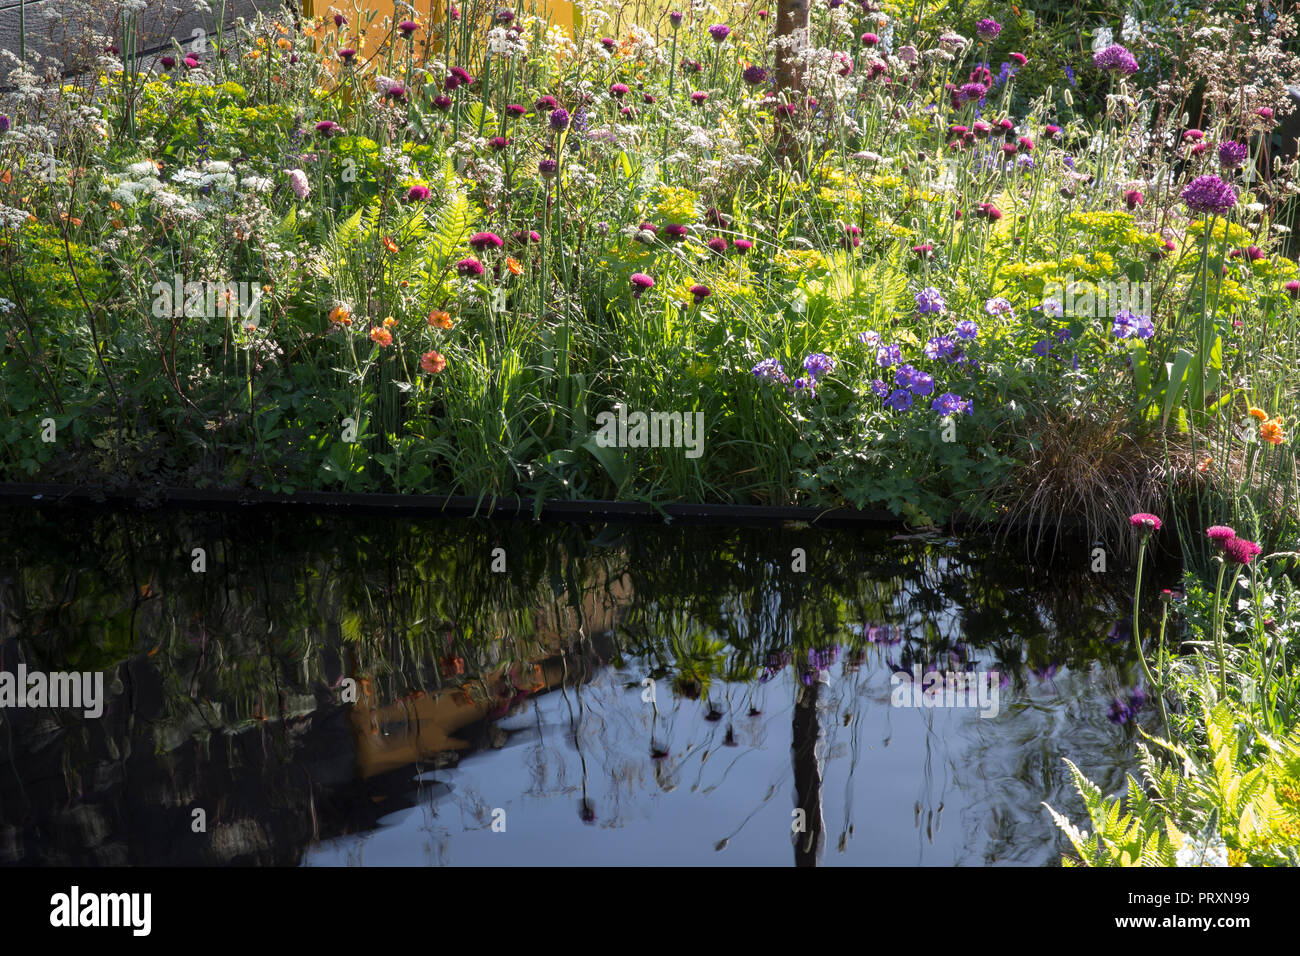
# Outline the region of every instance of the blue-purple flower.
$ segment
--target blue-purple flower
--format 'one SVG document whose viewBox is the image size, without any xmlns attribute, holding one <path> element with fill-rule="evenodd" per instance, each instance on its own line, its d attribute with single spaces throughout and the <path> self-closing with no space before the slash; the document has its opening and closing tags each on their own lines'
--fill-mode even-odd
<svg viewBox="0 0 1300 956">
<path fill-rule="evenodd" d="M 1249 151 L 1246 144 L 1233 141 L 1226 141 L 1219 144 L 1218 149 L 1218 154 L 1220 165 L 1227 169 L 1236 169 L 1243 165 Z"/>
<path fill-rule="evenodd" d="M 823 353 L 814 353 L 807 356 L 803 363 L 803 367 L 814 381 L 834 370 L 835 364 L 834 359 Z"/>
<path fill-rule="evenodd" d="M 889 368 L 902 362 L 900 346 L 896 345 L 890 345 L 882 346 L 877 349 L 876 356 L 877 364 L 882 367 Z"/>
<path fill-rule="evenodd" d="M 881 338 L 880 334 L 872 329 L 858 334 L 859 341 L 865 345 L 872 348 L 878 348 Z"/>
<path fill-rule="evenodd" d="M 924 350 L 926 358 L 933 360 L 952 358 L 956 351 L 956 343 L 948 336 L 938 336 L 928 340 Z"/>
<path fill-rule="evenodd" d="M 879 398 L 883 399 L 887 397 L 890 390 L 888 385 L 883 381 L 879 379 L 874 379 L 871 384 L 871 388 L 874 394 Z"/>
<path fill-rule="evenodd" d="M 761 361 L 753 367 L 752 373 L 760 380 L 784 384 L 790 382 L 780 362 L 774 358 L 769 358 Z"/>
<path fill-rule="evenodd" d="M 1136 314 L 1128 310 L 1121 310 L 1115 315 L 1112 331 L 1117 338 L 1123 339 L 1133 337 L 1145 340 L 1151 338 L 1154 334 L 1154 326 L 1150 317 Z"/>
<path fill-rule="evenodd" d="M 918 312 L 922 314 L 935 313 L 942 313 L 946 308 L 946 303 L 939 291 L 931 286 L 923 289 L 914 296 Z"/>
<path fill-rule="evenodd" d="M 978 334 L 978 326 L 973 320 L 962 320 L 956 324 L 955 331 L 958 338 L 968 341 L 975 339 Z"/>
<path fill-rule="evenodd" d="M 1014 319 L 1014 312 L 1011 304 L 1005 297 L 995 297 L 987 300 L 984 306 L 985 312 L 991 316 L 1007 316 Z"/>
<path fill-rule="evenodd" d="M 888 397 L 885 401 L 885 404 L 898 411 L 905 411 L 910 409 L 914 402 L 913 395 L 905 388 L 896 388 Z"/>
<path fill-rule="evenodd" d="M 963 399 L 954 393 L 946 392 L 932 400 L 931 408 L 944 417 L 962 413 L 970 414 L 973 410 L 973 404 L 971 400 Z"/>
</svg>

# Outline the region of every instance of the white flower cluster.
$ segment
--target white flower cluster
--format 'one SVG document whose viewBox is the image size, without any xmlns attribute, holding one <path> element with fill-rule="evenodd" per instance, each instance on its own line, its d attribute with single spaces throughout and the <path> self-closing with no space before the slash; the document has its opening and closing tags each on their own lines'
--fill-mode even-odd
<svg viewBox="0 0 1300 956">
<path fill-rule="evenodd" d="M 1218 867 L 1228 867 L 1227 847 L 1222 841 L 1213 841 L 1202 850 L 1191 844 L 1186 844 L 1176 852 L 1175 860 L 1178 867 L 1199 867 L 1203 866 Z"/>
<path fill-rule="evenodd" d="M 486 38 L 489 51 L 493 54 L 507 58 L 524 57 L 528 53 L 527 42 L 523 33 L 519 31 L 498 26 L 488 31 Z"/>
</svg>

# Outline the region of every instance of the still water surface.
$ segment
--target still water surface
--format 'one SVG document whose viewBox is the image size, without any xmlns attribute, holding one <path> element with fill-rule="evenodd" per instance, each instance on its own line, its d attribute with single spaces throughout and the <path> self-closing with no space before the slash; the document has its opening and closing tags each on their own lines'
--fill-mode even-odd
<svg viewBox="0 0 1300 956">
<path fill-rule="evenodd" d="M 4 670 L 103 671 L 108 702 L 98 720 L 70 710 L 0 710 L 0 862 L 14 864 L 528 865 L 936 865 L 1055 864 L 1064 847 L 1042 802 L 1079 815 L 1065 757 L 1113 792 L 1132 768 L 1132 725 L 1112 722 L 1112 705 L 1135 692 L 1125 579 L 1030 564 L 988 539 L 819 530 L 566 526 L 501 522 L 185 512 L 101 513 L 0 509 L 0 665 Z M 996 716 L 971 707 L 895 707 L 894 672 L 995 672 Z"/>
</svg>

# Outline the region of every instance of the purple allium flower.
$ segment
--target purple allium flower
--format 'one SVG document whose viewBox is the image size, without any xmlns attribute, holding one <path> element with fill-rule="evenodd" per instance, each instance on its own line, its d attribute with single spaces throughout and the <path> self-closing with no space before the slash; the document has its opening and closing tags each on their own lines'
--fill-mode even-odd
<svg viewBox="0 0 1300 956">
<path fill-rule="evenodd" d="M 754 86 L 759 86 L 766 82 L 768 78 L 768 71 L 763 67 L 756 65 L 751 65 L 742 72 L 742 78 L 747 85 Z"/>
<path fill-rule="evenodd" d="M 502 239 L 496 234 L 491 232 L 480 232 L 472 235 L 468 241 L 469 245 L 477 251 L 482 252 L 490 248 L 497 249 L 502 248 L 504 244 Z"/>
<path fill-rule="evenodd" d="M 1093 59 L 1094 65 L 1101 70 L 1126 76 L 1137 72 L 1139 68 L 1136 59 L 1128 49 L 1119 44 L 1113 44 L 1095 53 Z"/>
<path fill-rule="evenodd" d="M 991 42 L 999 35 L 1002 30 L 1002 25 L 991 18 L 984 18 L 979 21 L 976 26 L 976 32 L 980 39 L 986 42 Z"/>
<path fill-rule="evenodd" d="M 567 110 L 560 108 L 556 108 L 550 112 L 548 119 L 549 124 L 552 130 L 559 132 L 568 128 L 570 121 L 570 116 Z"/>
<path fill-rule="evenodd" d="M 901 348 L 897 345 L 886 345 L 878 348 L 876 354 L 876 359 L 878 366 L 888 368 L 901 363 Z"/>
<path fill-rule="evenodd" d="M 911 408 L 914 403 L 914 398 L 910 391 L 904 388 L 898 388 L 891 393 L 885 401 L 885 404 L 897 411 L 905 411 Z"/>
<path fill-rule="evenodd" d="M 638 272 L 631 275 L 630 280 L 633 290 L 633 298 L 639 298 L 646 291 L 654 287 L 655 283 L 653 279 L 648 275 Z"/>
<path fill-rule="evenodd" d="M 1261 546 L 1254 542 L 1239 537 L 1235 537 L 1222 545 L 1225 556 L 1230 560 L 1241 565 L 1249 565 L 1255 557 L 1262 552 Z"/>
<path fill-rule="evenodd" d="M 969 341 L 975 339 L 978 334 L 978 326 L 973 320 L 962 320 L 956 324 L 955 331 L 958 338 Z"/>
<path fill-rule="evenodd" d="M 1148 513 L 1135 513 L 1130 516 L 1130 526 L 1141 533 L 1149 533 L 1160 530 L 1162 526 L 1162 520 L 1155 515 Z"/>
<path fill-rule="evenodd" d="M 669 12 L 670 23 L 674 29 L 678 28 L 681 24 L 684 18 L 683 13 L 676 11 Z"/>
<path fill-rule="evenodd" d="M 948 392 L 940 395 L 932 400 L 931 407 L 941 416 L 946 416 L 964 413 L 969 414 L 973 409 L 973 402 L 963 399 L 954 393 Z"/>
<path fill-rule="evenodd" d="M 874 379 L 871 384 L 871 388 L 873 392 L 877 397 L 882 399 L 886 398 L 890 390 L 888 385 L 883 381 L 879 379 Z"/>
<path fill-rule="evenodd" d="M 714 41 L 719 44 L 725 41 L 731 32 L 730 27 L 724 24 L 713 24 L 708 28 L 708 32 Z"/>
<path fill-rule="evenodd" d="M 931 313 L 943 313 L 946 308 L 946 303 L 939 291 L 932 287 L 926 287 L 914 296 L 918 313 L 924 314 Z"/>
<path fill-rule="evenodd" d="M 552 179 L 557 175 L 558 169 L 558 162 L 553 159 L 543 159 L 538 162 L 538 173 L 545 179 Z"/>
<path fill-rule="evenodd" d="M 1247 144 L 1233 141 L 1226 141 L 1219 144 L 1218 149 L 1219 164 L 1226 169 L 1235 169 L 1241 167 L 1249 152 Z"/>
<path fill-rule="evenodd" d="M 812 353 L 806 357 L 803 363 L 804 368 L 814 380 L 818 379 L 834 370 L 835 364 L 834 359 L 823 353 Z"/>
<path fill-rule="evenodd" d="M 769 358 L 761 361 L 753 367 L 752 372 L 757 379 L 778 383 L 787 384 L 789 380 L 780 362 L 774 358 Z"/>
<path fill-rule="evenodd" d="M 1234 207 L 1237 201 L 1237 195 L 1232 186 L 1213 174 L 1207 174 L 1194 178 L 1181 193 L 1181 197 L 1193 211 L 1205 214 L 1224 214 Z"/>
<path fill-rule="evenodd" d="M 431 191 L 429 187 L 421 185 L 417 185 L 409 188 L 406 195 L 407 202 L 425 201 L 429 199 L 431 195 Z"/>
<path fill-rule="evenodd" d="M 484 275 L 485 269 L 481 262 L 475 257 L 469 257 L 459 260 L 456 264 L 457 271 L 461 276 L 468 277 L 475 277 Z"/>
</svg>

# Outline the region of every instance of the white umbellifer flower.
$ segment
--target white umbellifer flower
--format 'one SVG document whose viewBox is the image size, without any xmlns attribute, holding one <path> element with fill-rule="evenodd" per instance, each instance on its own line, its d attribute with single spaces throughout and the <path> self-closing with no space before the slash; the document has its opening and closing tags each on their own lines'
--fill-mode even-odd
<svg viewBox="0 0 1300 956">
<path fill-rule="evenodd" d="M 17 306 L 14 302 L 6 298 L 0 297 L 0 314 L 8 314 Z"/>
<path fill-rule="evenodd" d="M 152 161 L 145 160 L 131 164 L 126 168 L 126 172 L 133 178 L 138 179 L 145 177 L 158 177 L 159 173 L 157 168 Z"/>
<path fill-rule="evenodd" d="M 1108 27 L 1103 26 L 1097 29 L 1094 33 L 1092 44 L 1092 49 L 1095 53 L 1113 45 L 1113 31 Z"/>
<path fill-rule="evenodd" d="M 25 210 L 19 209 L 12 207 L 0 205 L 0 227 L 11 229 L 17 229 L 27 222 L 30 214 Z"/>
<path fill-rule="evenodd" d="M 1219 867 L 1228 867 L 1227 846 L 1220 840 L 1214 840 L 1202 850 L 1189 842 L 1176 852 L 1176 865 L 1180 867 L 1200 867 L 1204 866 Z"/>
<path fill-rule="evenodd" d="M 273 187 L 274 181 L 267 177 L 252 175 L 248 175 L 242 178 L 241 184 L 245 190 L 255 193 L 260 193 L 269 192 Z"/>
<path fill-rule="evenodd" d="M 122 0 L 120 5 L 122 13 L 127 15 L 140 13 L 147 9 L 148 3 L 144 0 Z"/>
<path fill-rule="evenodd" d="M 176 172 L 170 177 L 172 182 L 182 186 L 195 186 L 201 184 L 203 178 L 202 174 L 196 170 L 185 168 Z"/>
</svg>

